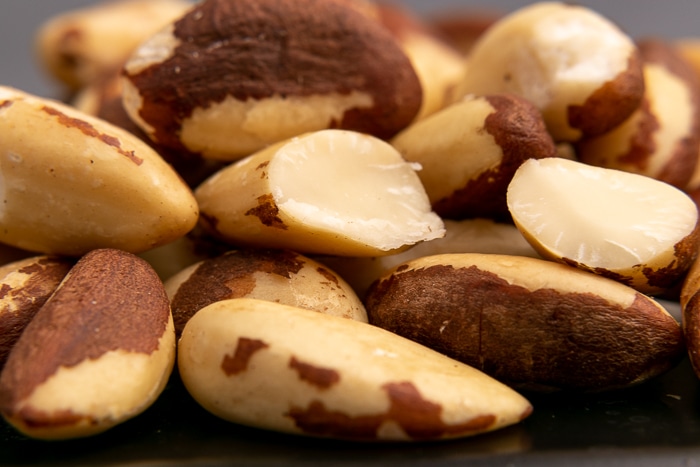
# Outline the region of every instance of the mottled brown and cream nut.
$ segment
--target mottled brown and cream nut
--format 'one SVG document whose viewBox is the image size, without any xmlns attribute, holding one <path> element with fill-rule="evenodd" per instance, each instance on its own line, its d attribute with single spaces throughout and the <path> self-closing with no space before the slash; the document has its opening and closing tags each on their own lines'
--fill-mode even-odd
<svg viewBox="0 0 700 467">
<path fill-rule="evenodd" d="M 575 146 L 579 160 L 588 164 L 628 171 L 653 177 L 683 189 L 687 187 L 696 166 L 700 149 L 700 81 L 690 65 L 669 43 L 661 39 L 645 39 L 638 44 L 644 60 L 645 96 L 643 103 L 625 122 L 605 134 L 589 138 L 585 137 Z"/>
<path fill-rule="evenodd" d="M 236 298 L 251 298 L 265 300 L 359 321 L 367 322 L 367 315 L 363 304 L 352 288 L 336 273 L 319 262 L 292 251 L 284 250 L 241 249 L 230 251 L 217 257 L 201 261 L 181 271 L 164 283 L 170 299 L 176 334 L 179 338 L 186 324 L 201 308 L 218 301 Z"/>
<path fill-rule="evenodd" d="M 31 321 L 12 350 L 0 378 L 0 409 L 4 418 L 18 430 L 28 436 L 41 439 L 63 439 L 90 436 L 104 431 L 141 413 L 153 403 L 164 388 L 174 366 L 176 345 L 168 298 L 161 281 L 146 262 L 127 252 L 99 248 L 82 257 L 70 271 L 58 288 Z"/>
<path fill-rule="evenodd" d="M 685 353 L 680 325 L 658 302 L 618 282 L 564 265 L 540 259 L 502 255 L 457 254 L 426 257 L 402 264 L 375 284 L 365 300 L 370 323 L 415 341 L 476 368 L 516 389 L 547 392 L 560 390 L 588 392 L 597 392 L 629 387 L 650 379 L 674 367 Z"/>
<path fill-rule="evenodd" d="M 178 346 L 178 368 L 184 385 L 197 402 L 208 411 L 228 421 L 270 430 L 309 436 L 366 441 L 423 441 L 471 436 L 518 423 L 532 412 L 531 404 L 518 393 L 473 368 L 446 357 L 414 342 L 368 324 L 267 301 L 241 298 L 216 302 L 202 309 L 188 322 Z"/>
<path fill-rule="evenodd" d="M 575 266 L 586 271 L 612 278 L 647 294 L 659 294 L 672 288 L 681 281 L 697 255 L 699 237 L 698 210 L 692 199 L 682 191 L 668 184 L 646 176 L 617 170 L 591 166 L 580 162 L 557 158 L 539 160 L 531 159 L 520 165 L 508 188 L 508 205 L 516 226 L 539 254 L 545 258 Z"/>
<path fill-rule="evenodd" d="M 126 131 L 55 101 L 31 95 L 12 88 L 0 87 L 0 170 L 2 174 L 2 208 L 0 212 L 0 241 L 11 246 L 42 253 L 79 256 L 95 248 L 116 248 L 132 252 L 144 251 L 170 242 L 184 235 L 197 224 L 198 208 L 192 192 L 175 171 L 148 145 Z"/>
<path fill-rule="evenodd" d="M 497 222 L 490 219 L 476 219 L 454 220 L 444 219 L 446 235 L 442 238 L 420 243 L 409 249 L 399 253 L 377 257 L 357 257 L 319 256 L 314 258 L 328 266 L 351 285 L 359 297 L 364 297 L 372 283 L 400 264 L 420 257 L 448 253 L 496 253 L 521 256 L 540 257 L 537 253 L 513 224 Z"/>
<path fill-rule="evenodd" d="M 410 61 L 388 30 L 355 7 L 333 0 L 207 0 L 200 3 L 182 18 L 141 45 L 125 66 L 124 104 L 129 115 L 155 141 L 167 147 L 187 150 L 212 159 L 237 160 L 276 142 L 309 132 L 330 128 L 339 128 L 368 133 L 384 139 L 391 137 L 414 119 L 422 103 L 421 84 Z"/>
<path fill-rule="evenodd" d="M 345 130 L 323 130 L 276 144 L 221 170 L 198 187 L 194 192 L 201 211 L 201 224 L 205 230 L 233 245 L 292 250 L 305 253 L 351 256 L 376 256 L 400 251 L 420 242 L 442 237 L 444 233 L 443 221 L 431 209 L 428 198 L 413 165 L 406 162 L 391 145 L 373 136 Z"/>
<path fill-rule="evenodd" d="M 0 369 L 4 367 L 7 357 L 27 325 L 55 290 L 74 264 L 71 260 L 65 258 L 51 257 L 42 255 L 19 260 L 0 267 Z"/>
<path fill-rule="evenodd" d="M 78 90 L 105 75 L 120 69 L 140 43 L 183 14 L 192 6 L 191 2 L 183 0 L 118 0 L 97 2 L 93 5 L 60 14 L 48 20 L 40 26 L 35 35 L 35 47 L 39 62 L 50 75 L 71 90 Z"/>
<path fill-rule="evenodd" d="M 382 3 L 378 8 L 380 15 L 379 21 L 392 32 L 409 58 L 421 82 L 423 94 L 423 100 L 421 108 L 415 120 L 419 120 L 445 107 L 450 101 L 455 86 L 464 79 L 464 75 L 466 68 L 464 58 L 460 52 L 433 32 L 427 23 L 408 9 L 397 4 Z"/>
<path fill-rule="evenodd" d="M 493 94 L 512 93 L 528 99 L 542 111 L 545 122 L 555 141 L 576 141 L 583 135 L 593 135 L 605 133 L 625 120 L 639 107 L 644 94 L 644 80 L 641 60 L 635 43 L 611 21 L 586 7 L 556 2 L 537 2 L 510 13 L 492 25 L 475 44 L 469 57 L 466 76 L 457 94 Z"/>
<path fill-rule="evenodd" d="M 407 161 L 420 164 L 421 169 L 418 173 L 434 211 L 443 218 L 457 219 L 482 217 L 503 220 L 509 218 L 506 197 L 507 186 L 519 165 L 526 159 L 552 157 L 557 154 L 557 149 L 546 128 L 539 110 L 527 100 L 513 95 L 499 95 L 475 96 L 471 95 L 439 112 L 413 124 L 398 134 L 391 142 Z"/>
</svg>

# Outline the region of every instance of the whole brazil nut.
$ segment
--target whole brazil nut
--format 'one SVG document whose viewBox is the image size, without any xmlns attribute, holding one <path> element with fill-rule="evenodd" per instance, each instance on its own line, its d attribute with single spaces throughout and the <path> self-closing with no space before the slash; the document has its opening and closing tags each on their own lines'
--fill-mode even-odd
<svg viewBox="0 0 700 467">
<path fill-rule="evenodd" d="M 658 302 L 616 281 L 585 272 L 569 266 L 534 258 L 502 255 L 453 254 L 424 257 L 402 264 L 374 284 L 365 301 L 370 323 L 413 340 L 476 368 L 516 389 L 543 392 L 553 391 L 598 392 L 630 387 L 661 374 L 674 367 L 686 353 L 680 325 Z"/>
<path fill-rule="evenodd" d="M 585 137 L 577 143 L 576 150 L 579 160 L 587 164 L 632 172 L 658 179 L 682 189 L 687 187 L 696 168 L 700 146 L 700 80 L 690 64 L 671 43 L 659 38 L 648 38 L 637 42 L 644 61 L 645 96 L 641 106 L 624 122 L 607 133 L 593 137 Z"/>
<path fill-rule="evenodd" d="M 471 436 L 519 423 L 531 413 L 532 405 L 515 391 L 476 370 L 409 340 L 368 324 L 267 301 L 241 298 L 216 302 L 200 310 L 187 324 L 178 346 L 178 371 L 187 390 L 204 409 L 225 420 L 254 427 L 301 435 L 362 441 L 424 441 Z"/>
<path fill-rule="evenodd" d="M 192 192 L 177 173 L 151 147 L 127 131 L 55 101 L 28 94 L 14 88 L 0 87 L 0 171 L 2 175 L 2 207 L 0 211 L 0 242 L 27 250 L 48 254 L 80 256 L 95 248 L 116 248 L 135 253 L 174 241 L 192 229 L 197 223 L 199 210 Z"/>
<path fill-rule="evenodd" d="M 52 257 L 41 255 L 15 261 L 4 265 L 0 267 L 0 369 L 4 367 L 7 357 L 27 325 L 46 301 L 53 293 L 74 264 L 72 260 L 65 258 Z"/>
<path fill-rule="evenodd" d="M 537 2 L 514 11 L 495 22 L 479 38 L 470 51 L 465 79 L 456 95 L 513 93 L 531 101 L 541 110 L 549 131 L 556 142 L 575 142 L 584 135 L 603 134 L 621 123 L 639 107 L 644 94 L 644 80 L 641 59 L 635 42 L 615 24 L 597 12 L 583 6 L 547 1 Z"/>
<path fill-rule="evenodd" d="M 392 136 L 411 122 L 419 111 L 422 103 L 422 88 L 412 64 L 389 31 L 376 20 L 356 7 L 336 0 L 204 0 L 184 16 L 142 44 L 124 66 L 124 104 L 129 115 L 155 141 L 164 146 L 187 150 L 212 159 L 235 160 L 259 150 L 270 144 L 312 131 L 335 128 L 364 132 L 384 139 Z"/>
<path fill-rule="evenodd" d="M 255 298 L 317 311 L 323 313 L 366 322 L 367 314 L 361 301 L 351 287 L 337 274 L 322 264 L 295 252 L 282 250 L 238 249 L 219 256 L 201 261 L 183 270 L 166 281 L 165 286 L 170 298 L 176 333 L 179 337 L 188 320 L 205 306 L 216 301 L 235 298 Z"/>
<path fill-rule="evenodd" d="M 171 373 L 175 359 L 175 334 L 167 296 L 162 283 L 151 267 L 143 260 L 127 252 L 109 249 L 97 249 L 83 256 L 70 271 L 56 291 L 35 315 L 12 350 L 0 378 L 0 411 L 8 423 L 27 436 L 42 439 L 63 439 L 90 436 L 104 431 L 141 413 L 160 395 Z"/>
<path fill-rule="evenodd" d="M 198 186 L 195 195 L 201 211 L 200 224 L 206 232 L 235 246 L 294 250 L 304 254 L 321 254 L 351 256 L 379 256 L 404 250 L 420 242 L 443 237 L 444 227 L 441 218 L 432 211 L 428 198 L 413 165 L 405 161 L 397 150 L 385 141 L 369 135 L 351 131 L 333 129 L 314 132 L 273 145 L 222 169 Z"/>
<path fill-rule="evenodd" d="M 557 149 L 546 127 L 539 110 L 529 101 L 514 95 L 495 95 L 479 96 L 471 95 L 458 102 L 409 126 L 390 141 L 406 160 L 420 164 L 421 170 L 417 172 L 429 198 L 434 211 L 442 217 L 452 219 L 479 218 L 508 219 L 509 215 L 506 200 L 507 187 L 517 168 L 527 159 L 551 157 L 557 155 Z"/>
</svg>

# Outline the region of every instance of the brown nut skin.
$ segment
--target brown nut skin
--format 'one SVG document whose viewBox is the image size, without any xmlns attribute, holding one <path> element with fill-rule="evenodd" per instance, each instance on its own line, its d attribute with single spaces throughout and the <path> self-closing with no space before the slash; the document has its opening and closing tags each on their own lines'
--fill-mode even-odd
<svg viewBox="0 0 700 467">
<path fill-rule="evenodd" d="M 211 159 L 236 160 L 275 142 L 308 132 L 329 128 L 340 128 L 368 133 L 383 139 L 391 137 L 414 119 L 422 103 L 421 84 L 409 59 L 386 29 L 358 9 L 334 0 L 246 0 L 242 1 L 208 0 L 199 4 L 173 25 L 142 45 L 125 65 L 125 106 L 131 117 L 157 142 L 168 147 L 187 150 Z"/>
<path fill-rule="evenodd" d="M 312 259 L 292 251 L 283 250 L 239 249 L 197 263 L 185 269 L 165 282 L 165 286 L 170 298 L 176 334 L 179 338 L 186 324 L 201 308 L 218 301 L 244 297 L 266 300 L 366 322 L 367 316 L 364 306 L 350 286 L 333 271 Z"/>
<path fill-rule="evenodd" d="M 700 148 L 700 80 L 689 63 L 675 48 L 672 43 L 660 38 L 645 38 L 636 42 L 644 63 L 645 97 L 640 107 L 629 118 L 607 133 L 592 137 L 585 137 L 577 143 L 576 150 L 579 160 L 588 164 L 622 170 L 649 176 L 686 190 L 696 167 Z"/>
<path fill-rule="evenodd" d="M 46 301 L 53 293 L 74 264 L 72 260 L 65 258 L 51 257 L 42 255 L 15 261 L 0 267 L 0 369 L 3 368 L 10 352 L 26 327 Z"/>
<path fill-rule="evenodd" d="M 483 8 L 470 7 L 466 8 L 459 8 L 451 10 L 442 10 L 432 17 L 426 19 L 433 33 L 459 51 L 465 56 L 468 56 L 473 46 L 481 36 L 485 32 L 497 21 L 508 13 L 494 8 Z"/>
<path fill-rule="evenodd" d="M 63 439 L 90 436 L 106 430 L 142 412 L 158 397 L 169 377 L 175 361 L 175 338 L 168 298 L 161 281 L 147 263 L 130 253 L 111 249 L 97 249 L 83 256 L 70 271 L 58 288 L 31 321 L 12 350 L 0 378 L 0 411 L 8 423 L 27 436 L 42 439 Z"/>
<path fill-rule="evenodd" d="M 510 220 L 506 199 L 507 187 L 520 164 L 530 158 L 554 157 L 557 153 L 557 148 L 545 125 L 540 112 L 532 103 L 517 95 L 501 95 L 467 96 L 461 101 L 408 127 L 390 141 L 408 161 L 422 164 L 418 175 L 425 188 L 434 211 L 442 217 L 448 219 L 489 218 L 499 220 Z"/>
<path fill-rule="evenodd" d="M 370 323 L 404 336 L 477 368 L 516 389 L 547 392 L 552 391 L 598 392 L 629 387 L 667 371 L 678 363 L 685 350 L 681 330 L 677 321 L 655 301 L 621 284 L 560 264 L 533 258 L 496 255 L 461 254 L 432 256 L 405 263 L 374 284 L 365 301 Z"/>
<path fill-rule="evenodd" d="M 683 331 L 690 363 L 696 376 L 700 379 L 700 261 L 696 260 L 689 270 L 681 286 L 679 296 L 679 300 L 681 311 L 681 323 Z"/>
</svg>

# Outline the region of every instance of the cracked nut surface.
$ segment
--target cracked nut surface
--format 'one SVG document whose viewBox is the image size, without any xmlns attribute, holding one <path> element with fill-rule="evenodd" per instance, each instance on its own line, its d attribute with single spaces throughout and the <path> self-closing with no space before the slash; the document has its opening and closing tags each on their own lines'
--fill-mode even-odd
<svg viewBox="0 0 700 467">
<path fill-rule="evenodd" d="M 515 391 L 474 369 L 394 334 L 364 323 L 266 301 L 250 299 L 233 299 L 214 303 L 204 308 L 187 323 L 178 347 L 178 368 L 186 388 L 204 408 L 223 419 L 251 426 L 301 435 L 357 440 L 422 441 L 470 436 L 518 423 L 532 412 L 531 404 Z"/>
</svg>

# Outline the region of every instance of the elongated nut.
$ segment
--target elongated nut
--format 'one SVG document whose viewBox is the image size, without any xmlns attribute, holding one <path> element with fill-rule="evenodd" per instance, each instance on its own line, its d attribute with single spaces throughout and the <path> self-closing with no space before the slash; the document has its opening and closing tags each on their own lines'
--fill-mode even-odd
<svg viewBox="0 0 700 467">
<path fill-rule="evenodd" d="M 670 290 L 680 282 L 695 259 L 700 239 L 698 223 L 698 210 L 692 199 L 679 189 L 650 177 L 622 171 L 591 166 L 580 162 L 556 158 L 530 160 L 521 165 L 508 187 L 508 204 L 515 224 L 534 248 L 545 258 L 575 266 L 587 271 L 613 278 L 647 294 L 659 294 Z"/>
<path fill-rule="evenodd" d="M 255 298 L 317 311 L 323 313 L 366 322 L 367 316 L 364 306 L 352 288 L 337 274 L 322 264 L 295 252 L 279 250 L 242 249 L 228 252 L 220 256 L 199 262 L 185 269 L 168 280 L 165 284 L 170 299 L 176 332 L 179 336 L 190 318 L 202 308 L 217 301 L 235 298 Z"/>
<path fill-rule="evenodd" d="M 366 305 L 370 323 L 411 339 L 472 366 L 513 387 L 535 391 L 561 390 L 595 392 L 624 388 L 640 383 L 665 372 L 677 364 L 685 351 L 680 327 L 677 321 L 656 301 L 620 283 L 561 264 L 534 258 L 500 255 L 458 254 L 425 257 L 403 264 L 377 282 L 367 296 Z"/>
<path fill-rule="evenodd" d="M 470 436 L 518 423 L 532 412 L 528 401 L 512 390 L 476 370 L 396 335 L 364 323 L 270 302 L 251 299 L 234 299 L 214 303 L 204 308 L 188 322 L 178 346 L 178 368 L 187 390 L 205 409 L 226 420 L 261 428 L 304 435 L 368 441 L 373 440 L 422 441 Z"/>
<path fill-rule="evenodd" d="M 173 24 L 142 44 L 125 66 L 124 102 L 127 112 L 153 140 L 167 147 L 187 150 L 212 159 L 237 160 L 276 142 L 312 131 L 339 128 L 363 132 L 387 139 L 413 121 L 423 101 L 421 84 L 409 59 L 389 32 L 374 19 L 345 2 L 333 0 L 204 0 Z"/>
<path fill-rule="evenodd" d="M 117 250 L 99 249 L 84 255 L 70 271 L 55 293 L 37 313 L 13 348 L 0 378 L 0 409 L 4 418 L 19 431 L 31 437 L 46 439 L 62 439 L 89 436 L 106 430 L 140 413 L 152 404 L 164 388 L 174 365 L 175 355 L 175 334 L 168 299 L 161 281 L 146 262 L 131 254 Z"/>
<path fill-rule="evenodd" d="M 660 39 L 647 39 L 637 43 L 644 61 L 645 97 L 641 106 L 623 123 L 605 134 L 590 138 L 583 138 L 576 146 L 576 152 L 580 161 L 593 165 L 637 173 L 661 180 L 682 189 L 687 188 L 697 163 L 700 146 L 700 81 L 690 65 L 674 48 L 672 44 Z"/>
<path fill-rule="evenodd" d="M 58 286 L 73 265 L 73 261 L 64 258 L 50 257 L 41 255 L 19 260 L 3 265 L 0 269 L 0 370 L 4 367 L 7 357 L 27 325 Z"/>
<path fill-rule="evenodd" d="M 195 226 L 198 218 L 198 208 L 192 192 L 175 171 L 149 146 L 128 132 L 52 100 L 30 95 L 12 88 L 0 87 L 0 171 L 3 176 L 3 203 L 0 212 L 0 241 L 13 246 L 40 253 L 79 256 L 95 248 L 116 248 L 132 252 L 141 252 L 172 241 L 182 236 Z"/>
<path fill-rule="evenodd" d="M 235 245 L 292 250 L 305 253 L 357 256 L 376 256 L 403 250 L 419 242 L 444 236 L 443 221 L 431 210 L 428 199 L 413 166 L 406 162 L 392 146 L 372 136 L 344 130 L 323 130 L 274 145 L 219 171 L 194 190 L 201 212 L 201 225 L 211 233 Z"/>
<path fill-rule="evenodd" d="M 514 173 L 522 162 L 530 158 L 554 157 L 558 151 L 546 128 L 539 110 L 525 99 L 512 95 L 491 95 L 487 96 L 469 96 L 459 102 L 412 125 L 398 134 L 391 142 L 407 161 L 420 164 L 419 176 L 435 212 L 442 217 L 453 219 L 478 218 L 509 219 L 506 195 L 508 185 Z"/>
<path fill-rule="evenodd" d="M 141 42 L 184 13 L 191 6 L 190 2 L 183 0 L 119 0 L 98 2 L 94 5 L 60 14 L 47 20 L 36 32 L 36 51 L 39 62 L 51 76 L 71 90 L 78 90 L 107 74 L 111 73 L 120 68 Z"/>
<path fill-rule="evenodd" d="M 467 73 L 457 95 L 514 93 L 531 101 L 542 111 L 545 122 L 555 141 L 576 141 L 583 135 L 592 135 L 605 133 L 627 119 L 640 105 L 644 92 L 644 82 L 641 60 L 635 43 L 613 23 L 598 13 L 585 7 L 557 2 L 537 2 L 506 15 L 491 26 L 479 39 L 470 53 Z"/>
</svg>

